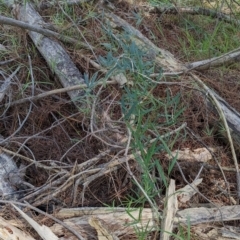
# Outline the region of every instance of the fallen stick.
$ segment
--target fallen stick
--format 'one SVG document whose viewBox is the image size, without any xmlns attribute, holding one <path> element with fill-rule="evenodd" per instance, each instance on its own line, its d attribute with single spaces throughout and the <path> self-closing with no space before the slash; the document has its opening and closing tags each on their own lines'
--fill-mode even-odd
<svg viewBox="0 0 240 240">
<path fill-rule="evenodd" d="M 57 76 L 64 88 L 70 87 L 74 85 L 84 84 L 85 83 L 82 75 L 72 61 L 69 56 L 60 44 L 55 41 L 48 38 L 43 35 L 33 31 L 29 31 L 28 33 L 35 45 L 46 61 L 49 67 L 53 73 Z M 22 21 L 30 25 L 35 26 L 40 28 L 46 24 L 38 13 L 34 8 L 33 5 L 27 2 L 22 5 L 21 4 L 17 5 L 14 4 L 14 1 L 8 0 L 10 1 L 4 0 L 4 4 L 9 7 L 12 7 L 18 20 Z M 79 106 L 80 105 L 81 98 L 84 94 L 84 92 L 81 88 L 77 90 L 69 91 L 68 94 L 73 102 L 74 103 Z"/>
</svg>

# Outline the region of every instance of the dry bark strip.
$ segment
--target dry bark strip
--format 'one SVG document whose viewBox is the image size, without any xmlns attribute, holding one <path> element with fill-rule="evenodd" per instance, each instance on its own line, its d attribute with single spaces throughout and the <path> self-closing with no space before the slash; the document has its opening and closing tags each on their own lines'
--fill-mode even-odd
<svg viewBox="0 0 240 240">
<path fill-rule="evenodd" d="M 236 205 L 232 206 L 225 206 L 217 208 L 202 208 L 204 207 L 196 208 L 190 208 L 179 211 L 177 213 L 178 218 L 174 219 L 176 223 L 182 223 L 194 225 L 202 223 L 218 222 L 231 221 L 239 220 L 240 218 L 240 205 Z"/>
<path fill-rule="evenodd" d="M 68 87 L 79 84 L 84 84 L 84 80 L 82 75 L 72 61 L 69 56 L 60 44 L 46 37 L 41 34 L 31 31 L 28 32 L 28 33 L 35 45 L 46 61 L 48 65 L 51 70 L 59 79 L 63 87 Z M 3 3 L 7 6 L 13 9 L 18 20 L 25 22 L 29 24 L 39 26 L 37 27 L 42 27 L 46 24 L 38 13 L 34 8 L 32 4 L 27 2 L 22 5 L 15 5 L 13 0 L 4 0 Z M 80 90 L 76 90 L 70 91 L 68 93 L 72 101 L 76 104 L 77 99 L 83 95 L 85 91 L 78 89 Z"/>
<path fill-rule="evenodd" d="M 170 182 L 167 193 L 166 198 L 166 205 L 164 209 L 162 224 L 161 238 L 159 239 L 165 240 L 169 240 L 173 229 L 173 221 L 176 214 L 178 208 L 178 204 L 177 197 L 175 193 L 175 180 L 171 179 Z"/>
</svg>

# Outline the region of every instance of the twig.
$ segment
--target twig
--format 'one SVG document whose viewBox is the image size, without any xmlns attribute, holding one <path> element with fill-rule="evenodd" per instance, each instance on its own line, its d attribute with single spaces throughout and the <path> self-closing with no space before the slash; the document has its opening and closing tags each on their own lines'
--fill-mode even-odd
<svg viewBox="0 0 240 240">
<path fill-rule="evenodd" d="M 41 200 L 39 200 L 34 202 L 33 205 L 35 206 L 39 206 L 43 204 L 47 203 L 53 198 L 67 189 L 72 185 L 73 185 L 73 182 L 68 182 L 68 184 L 62 184 L 65 186 L 61 186 L 57 188 L 57 190 L 52 193 L 47 193 L 47 197 L 46 194 L 45 195 L 44 193 L 45 197 L 40 196 L 37 198 Z M 43 199 L 40 199 L 41 198 Z"/>
<path fill-rule="evenodd" d="M 84 192 L 87 186 L 95 179 L 117 169 L 120 165 L 126 161 L 125 158 L 116 159 L 105 164 L 101 164 L 99 167 L 99 165 L 92 169 L 87 169 L 85 168 L 89 168 L 98 161 L 104 156 L 108 154 L 110 151 L 109 149 L 108 151 L 101 153 L 96 157 L 93 158 L 88 161 L 78 165 L 77 166 L 76 170 L 78 173 L 71 176 L 70 177 L 68 173 L 69 178 L 59 187 L 58 187 L 56 191 L 40 200 L 32 204 L 35 205 L 39 205 L 44 203 L 57 195 L 63 191 L 70 186 L 75 179 L 78 178 L 75 184 L 74 190 L 73 201 L 74 203 L 76 200 L 76 190 L 79 185 L 79 184 L 83 183 L 84 187 L 82 194 L 83 198 L 81 199 L 84 199 Z M 128 157 L 133 157 L 133 155 L 132 155 Z"/>
<path fill-rule="evenodd" d="M 148 76 L 143 74 L 139 72 L 137 72 L 133 70 L 133 72 L 134 72 L 146 78 L 151 81 L 160 85 L 179 85 L 183 86 L 183 84 L 178 82 L 170 82 L 158 81 L 158 82 L 151 79 L 152 78 L 159 77 L 160 75 L 161 79 L 165 77 L 176 77 L 181 75 L 187 72 L 186 70 L 175 72 L 171 72 L 155 73 L 151 74 Z M 81 57 L 87 61 L 94 67 L 103 73 L 105 73 L 105 75 L 108 71 L 109 70 L 105 69 L 100 65 L 94 61 L 87 57 L 81 54 L 80 55 Z M 112 76 L 109 78 L 113 80 L 116 79 Z"/>
<path fill-rule="evenodd" d="M 82 172 L 86 170 L 88 167 L 88 169 L 99 161 L 104 157 L 110 153 L 112 151 L 108 150 L 104 151 L 106 152 L 102 152 L 93 158 L 86 161 L 82 163 L 77 166 L 77 170 L 78 172 Z M 73 205 L 75 205 L 77 196 L 77 193 L 78 187 L 81 183 L 81 179 L 79 177 L 75 183 L 73 195 Z"/>
<path fill-rule="evenodd" d="M 188 69 L 188 71 L 193 70 L 205 70 L 210 68 L 211 67 L 216 67 L 226 64 L 224 65 L 229 64 L 235 61 L 238 61 L 239 63 L 240 52 L 240 48 L 238 48 L 234 50 L 224 54 L 220 56 L 205 60 L 194 62 L 186 65 L 186 66 Z"/>
<path fill-rule="evenodd" d="M 170 136 L 173 134 L 178 132 L 183 129 L 187 127 L 187 123 L 183 123 L 182 125 L 174 130 L 171 131 L 165 134 L 160 136 L 161 139 L 162 137 L 162 139 Z M 149 130 L 149 132 L 150 132 L 156 136 L 157 137 L 152 139 L 146 144 L 152 143 L 160 138 L 153 132 L 154 131 Z"/>
<path fill-rule="evenodd" d="M 82 204 L 83 204 L 84 198 L 85 189 L 88 187 L 91 182 L 100 177 L 106 174 L 116 170 L 119 168 L 121 164 L 128 162 L 129 160 L 134 158 L 134 156 L 135 155 L 131 154 L 130 155 L 122 157 L 123 158 L 118 158 L 114 159 L 107 163 L 103 164 L 99 165 L 101 166 L 97 166 L 95 167 L 99 169 L 99 171 L 93 175 L 90 176 L 84 179 L 83 189 L 81 195 L 82 200 Z"/>
<path fill-rule="evenodd" d="M 96 105 L 98 98 L 102 91 L 103 85 L 98 89 L 98 91 L 96 95 L 95 93 L 95 97 L 92 104 L 91 109 L 90 125 L 91 134 L 92 133 L 93 133 L 95 129 L 94 130 L 95 122 L 95 116 L 94 118 L 95 113 Z"/>
<path fill-rule="evenodd" d="M 50 182 L 51 183 L 49 183 L 44 186 L 38 187 L 40 188 L 34 191 L 34 192 L 27 195 L 20 199 L 20 201 L 28 200 L 40 195 L 41 194 L 45 191 L 49 190 L 49 189 L 62 183 L 69 175 L 69 173 L 64 173 L 65 175 L 54 181 L 53 180 L 52 178 Z M 57 175 L 63 174 L 63 172 L 59 172 L 61 173 L 56 174 L 55 178 L 59 176 Z"/>
<path fill-rule="evenodd" d="M 59 172 L 59 170 L 58 170 L 53 167 L 49 167 L 42 164 L 37 161 L 34 160 L 24 156 L 20 154 L 14 152 L 3 147 L 0 147 L 0 151 L 2 151 L 11 155 L 14 156 L 18 157 L 31 163 L 36 165 L 36 167 L 39 167 L 49 171 L 49 170 L 52 171 Z"/>
<path fill-rule="evenodd" d="M 61 5 L 62 4 L 58 4 L 59 7 L 63 13 L 72 23 L 75 27 L 76 29 L 79 33 L 86 43 L 86 44 L 93 54 L 93 55 L 97 61 L 97 59 L 98 59 L 94 51 L 93 52 L 93 47 L 89 44 L 83 33 L 80 31 L 78 26 L 77 25 L 70 16 L 66 13 Z"/>
<path fill-rule="evenodd" d="M 16 60 L 17 59 L 8 59 L 10 60 L 2 61 L 0 62 L 0 66 L 2 66 L 12 62 Z"/>
<path fill-rule="evenodd" d="M 30 101 L 36 101 L 43 98 L 56 94 L 64 93 L 67 92 L 80 89 L 84 89 L 88 87 L 86 84 L 78 84 L 80 85 L 76 85 L 68 87 L 57 89 L 52 90 L 47 92 L 42 93 L 38 95 L 14 101 L 8 104 L 3 105 L 6 106 L 11 106 L 21 104 Z M 100 81 L 98 82 L 97 82 L 95 86 L 97 86 L 107 84 L 116 84 L 116 81 L 108 81 L 104 82 Z"/>
<path fill-rule="evenodd" d="M 54 37 L 64 42 L 73 44 L 78 46 L 82 46 L 88 49 L 89 49 L 89 46 L 85 44 L 80 42 L 80 41 L 67 36 L 64 36 L 60 34 L 53 31 L 36 26 L 21 21 L 6 17 L 0 15 L 0 23 L 17 27 L 39 33 L 45 36 L 50 37 Z M 91 48 L 93 48 L 92 46 Z"/>
</svg>

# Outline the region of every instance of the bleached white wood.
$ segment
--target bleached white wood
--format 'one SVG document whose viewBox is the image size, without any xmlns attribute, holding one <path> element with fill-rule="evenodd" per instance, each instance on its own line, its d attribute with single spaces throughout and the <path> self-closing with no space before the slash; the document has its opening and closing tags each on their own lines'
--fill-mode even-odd
<svg viewBox="0 0 240 240">
<path fill-rule="evenodd" d="M 168 240 L 170 239 L 173 228 L 174 218 L 178 209 L 178 203 L 175 190 L 175 180 L 171 179 L 170 182 L 165 199 L 165 206 L 163 216 L 161 231 L 161 235 L 160 239 L 164 240 Z"/>
</svg>

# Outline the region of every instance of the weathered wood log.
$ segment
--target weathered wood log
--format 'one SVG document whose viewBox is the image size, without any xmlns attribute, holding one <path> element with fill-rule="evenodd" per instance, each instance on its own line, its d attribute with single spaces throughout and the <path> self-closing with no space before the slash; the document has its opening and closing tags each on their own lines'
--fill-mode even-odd
<svg viewBox="0 0 240 240">
<path fill-rule="evenodd" d="M 30 31 L 28 33 L 37 48 L 46 61 L 48 65 L 51 70 L 59 79 L 63 87 L 68 87 L 79 84 L 84 84 L 84 80 L 82 75 L 78 69 L 74 64 L 69 56 L 60 44 L 55 41 L 48 38 L 38 33 Z M 15 5 L 13 0 L 4 0 L 3 3 L 7 6 L 12 8 L 16 15 L 17 19 L 25 22 L 29 24 L 35 25 L 39 27 L 46 25 L 42 18 L 34 8 L 32 4 L 28 2 L 17 5 Z M 76 90 L 70 91 L 68 93 L 72 101 L 79 106 L 79 104 L 77 104 L 77 100 L 84 94 L 84 90 Z"/>
<path fill-rule="evenodd" d="M 112 209 L 108 208 L 80 208 L 62 209 L 55 215 L 58 218 L 64 219 L 64 222 L 78 231 L 88 239 L 88 236 L 95 235 L 93 227 L 88 223 L 92 218 L 97 219 L 110 229 L 111 229 L 111 234 L 116 235 L 117 237 L 125 235 L 126 236 L 135 235 L 137 229 L 148 232 L 154 231 L 158 229 L 157 222 L 151 209 L 147 208 L 141 209 L 135 209 L 117 208 Z M 189 208 L 177 212 L 177 216 L 171 220 L 176 227 L 179 223 L 191 226 L 202 223 L 221 222 L 231 221 L 240 219 L 240 205 L 235 205 L 233 206 L 225 206 L 217 208 L 206 208 L 202 207 L 198 208 Z M 54 224 L 51 228 L 54 233 L 61 236 L 64 232 L 64 228 L 58 224 Z"/>
<path fill-rule="evenodd" d="M 96 236 L 95 229 L 91 224 L 92 219 L 97 219 L 103 227 L 108 229 L 110 235 L 118 237 L 124 236 L 133 239 L 129 236 L 136 236 L 136 232 L 141 231 L 146 233 L 151 232 L 157 229 L 156 220 L 153 213 L 151 208 L 137 209 L 128 209 L 124 208 L 114 207 L 113 209 L 109 208 L 81 208 L 61 209 L 56 215 L 57 218 L 65 218 L 64 222 L 81 233 L 81 235 L 85 237 L 85 239 L 91 239 L 91 236 Z M 54 224 L 50 229 L 57 235 L 65 235 L 66 240 L 71 236 L 64 234 L 64 228 L 58 224 Z"/>
<path fill-rule="evenodd" d="M 188 224 L 194 225 L 202 223 L 218 222 L 229 221 L 239 220 L 240 218 L 240 205 L 235 205 L 233 206 L 225 206 L 217 208 L 202 208 L 204 207 L 196 208 L 190 208 L 179 211 L 177 213 L 178 218 L 175 219 L 175 222 L 183 223 Z"/>
</svg>

